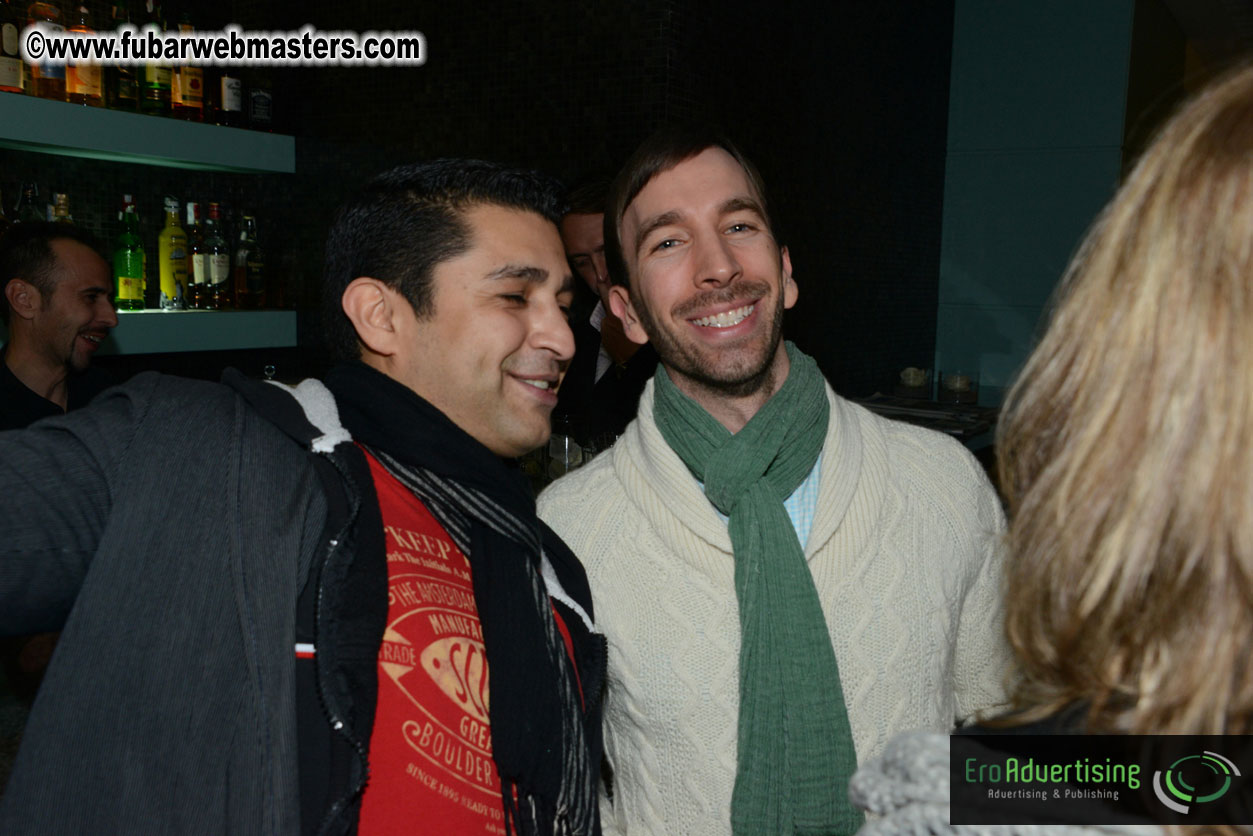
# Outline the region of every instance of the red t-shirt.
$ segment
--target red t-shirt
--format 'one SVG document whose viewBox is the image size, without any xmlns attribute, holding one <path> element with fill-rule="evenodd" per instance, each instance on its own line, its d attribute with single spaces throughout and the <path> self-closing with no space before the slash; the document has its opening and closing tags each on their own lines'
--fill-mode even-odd
<svg viewBox="0 0 1253 836">
<path fill-rule="evenodd" d="M 500 781 L 492 755 L 487 667 L 480 621 L 475 603 L 469 562 L 431 513 L 372 457 L 367 455 L 382 512 L 389 577 L 388 623 L 380 650 L 378 703 L 370 745 L 370 779 L 363 798 L 358 830 L 364 836 L 398 833 L 465 834 L 504 834 Z"/>
</svg>

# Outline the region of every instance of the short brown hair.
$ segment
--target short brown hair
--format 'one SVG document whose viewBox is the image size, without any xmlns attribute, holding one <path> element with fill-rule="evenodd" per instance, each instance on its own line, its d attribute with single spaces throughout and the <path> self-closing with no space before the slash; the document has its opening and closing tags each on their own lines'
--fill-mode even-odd
<svg viewBox="0 0 1253 836">
<path fill-rule="evenodd" d="M 613 284 L 628 285 L 629 276 L 620 238 L 620 225 L 627 208 L 639 193 L 653 178 L 710 148 L 720 148 L 730 154 L 743 169 L 758 199 L 766 226 L 771 227 L 765 186 L 757 168 L 730 139 L 712 127 L 695 124 L 677 124 L 660 129 L 643 142 L 628 160 L 611 185 L 604 221 L 604 242 L 607 267 Z"/>
</svg>

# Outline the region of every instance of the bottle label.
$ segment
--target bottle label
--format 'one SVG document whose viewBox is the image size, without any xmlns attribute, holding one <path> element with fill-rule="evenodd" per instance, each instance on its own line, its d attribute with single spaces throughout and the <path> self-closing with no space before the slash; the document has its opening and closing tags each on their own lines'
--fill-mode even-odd
<svg viewBox="0 0 1253 836">
<path fill-rule="evenodd" d="M 38 62 L 31 65 L 32 79 L 41 79 L 64 80 L 66 68 L 65 63 Z M 65 31 L 63 26 L 42 21 L 50 31 L 59 34 Z"/>
<path fill-rule="evenodd" d="M 101 93 L 101 66 L 87 64 L 67 67 L 66 78 L 67 94 L 77 94 L 92 97 L 99 97 Z"/>
<path fill-rule="evenodd" d="M 187 275 L 187 240 L 184 235 L 176 234 L 158 238 L 160 263 L 159 267 L 161 308 L 180 309 L 185 306 Z"/>
<path fill-rule="evenodd" d="M 11 23 L 5 23 L 0 29 L 0 48 L 5 56 L 19 56 L 19 43 L 18 38 L 19 34 L 16 26 Z"/>
<path fill-rule="evenodd" d="M 144 66 L 144 75 L 146 84 L 151 87 L 170 88 L 172 76 L 172 69 L 166 66 L 150 65 Z"/>
<path fill-rule="evenodd" d="M 20 59 L 5 57 L 0 57 L 0 88 L 7 88 L 13 90 L 24 90 L 24 85 L 23 65 Z"/>
<path fill-rule="evenodd" d="M 138 82 L 133 69 L 126 67 L 118 67 L 116 79 L 116 94 L 118 100 L 134 103 L 138 101 Z"/>
<path fill-rule="evenodd" d="M 232 77 L 221 77 L 221 107 L 222 111 L 242 112 L 242 84 L 240 79 Z"/>
<path fill-rule="evenodd" d="M 210 280 L 213 285 L 218 286 L 224 286 L 229 282 L 230 276 L 230 258 L 228 254 L 223 253 L 210 255 Z"/>
<path fill-rule="evenodd" d="M 272 120 L 272 96 L 268 91 L 260 90 L 252 90 L 249 97 L 249 117 L 251 122 L 258 124 L 269 124 Z"/>
<path fill-rule="evenodd" d="M 206 256 L 201 253 L 191 255 L 191 269 L 190 273 L 191 281 L 194 285 L 206 285 L 208 275 L 207 271 Z"/>
<path fill-rule="evenodd" d="M 133 277 L 119 276 L 117 279 L 117 298 L 125 300 L 142 301 L 143 297 L 142 287 L 143 283 L 142 277 Z"/>
<path fill-rule="evenodd" d="M 203 107 L 203 71 L 198 68 L 184 67 L 178 75 L 177 82 L 174 86 L 172 92 L 175 102 L 184 106 L 199 109 Z"/>
<path fill-rule="evenodd" d="M 245 285 L 248 292 L 255 295 L 263 292 L 265 288 L 264 281 L 264 263 L 250 258 L 246 263 Z"/>
<path fill-rule="evenodd" d="M 144 282 L 145 256 L 142 251 L 135 249 L 121 249 L 114 254 L 113 266 L 118 299 L 143 301 Z"/>
</svg>

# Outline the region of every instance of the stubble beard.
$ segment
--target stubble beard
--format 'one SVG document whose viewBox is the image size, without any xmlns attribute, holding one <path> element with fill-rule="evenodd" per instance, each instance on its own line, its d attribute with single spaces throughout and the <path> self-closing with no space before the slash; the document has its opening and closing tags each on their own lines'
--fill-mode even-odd
<svg viewBox="0 0 1253 836">
<path fill-rule="evenodd" d="M 729 356 L 730 351 L 738 352 L 743 349 L 718 350 L 683 341 L 674 333 L 662 326 L 642 298 L 637 295 L 632 301 L 644 330 L 663 364 L 672 377 L 679 376 L 715 396 L 743 398 L 774 387 L 774 360 L 781 342 L 784 299 L 781 290 L 770 313 L 769 329 L 761 354 L 741 358 Z M 674 319 L 679 320 L 707 305 L 726 304 L 758 298 L 757 305 L 765 301 L 771 289 L 767 282 L 744 280 L 725 290 L 712 291 L 678 306 L 673 313 Z"/>
</svg>

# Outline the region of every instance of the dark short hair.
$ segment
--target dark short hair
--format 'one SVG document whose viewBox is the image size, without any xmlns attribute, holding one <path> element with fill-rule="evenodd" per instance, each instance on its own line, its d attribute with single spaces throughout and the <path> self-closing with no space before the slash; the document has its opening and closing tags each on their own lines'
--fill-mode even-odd
<svg viewBox="0 0 1253 836">
<path fill-rule="evenodd" d="M 568 207 L 567 214 L 602 214 L 606 212 L 608 195 L 611 181 L 608 177 L 597 177 L 578 182 L 570 190 L 568 194 Z"/>
<path fill-rule="evenodd" d="M 563 189 L 556 179 L 535 171 L 508 168 L 482 160 L 440 159 L 396 167 L 376 177 L 337 210 L 327 240 L 323 288 L 323 303 L 328 345 L 333 357 L 341 362 L 359 359 L 360 347 L 355 330 L 340 304 L 344 290 L 356 278 L 370 275 L 400 292 L 419 317 L 429 316 L 433 310 L 431 280 L 435 266 L 463 253 L 472 246 L 470 228 L 463 218 L 465 212 L 480 205 L 492 205 L 535 213 L 556 224 L 564 212 Z"/>
<path fill-rule="evenodd" d="M 656 176 L 699 154 L 709 148 L 721 148 L 732 156 L 742 168 L 760 203 L 766 225 L 771 226 L 765 186 L 757 168 L 731 140 L 715 128 L 699 124 L 677 124 L 661 128 L 642 143 L 628 160 L 611 185 L 604 222 L 604 239 L 606 262 L 612 283 L 627 285 L 629 277 L 620 237 L 620 224 L 627 208 L 644 187 Z"/>
<path fill-rule="evenodd" d="M 50 300 L 56 285 L 55 269 L 56 259 L 50 243 L 55 240 L 73 240 L 86 246 L 98 254 L 100 250 L 97 240 L 87 231 L 72 224 L 35 221 L 13 224 L 0 240 L 0 288 L 5 287 L 12 279 L 20 278 L 37 288 L 43 301 Z M 0 317 L 6 325 L 10 320 L 11 311 L 6 295 L 4 304 L 0 308 Z"/>
</svg>

